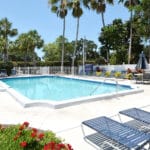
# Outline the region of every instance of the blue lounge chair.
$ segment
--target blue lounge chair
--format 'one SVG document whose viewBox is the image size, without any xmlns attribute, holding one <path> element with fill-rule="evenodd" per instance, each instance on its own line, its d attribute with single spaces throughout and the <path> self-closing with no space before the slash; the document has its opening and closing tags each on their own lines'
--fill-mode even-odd
<svg viewBox="0 0 150 150">
<path fill-rule="evenodd" d="M 117 150 L 125 149 L 129 149 L 127 150 L 133 149 L 138 150 L 143 148 L 146 144 L 150 142 L 150 134 L 146 134 L 134 128 L 128 126 L 106 117 L 97 117 L 99 118 L 90 119 L 92 120 L 83 121 L 81 125 L 85 140 L 88 141 L 88 140 L 98 147 L 99 146 L 103 149 L 107 149 L 104 145 L 110 146 L 109 147 L 108 149 L 119 149 Z M 85 135 L 85 130 L 84 126 L 86 126 L 94 130 L 96 133 L 88 135 Z M 100 142 L 100 139 L 103 139 L 103 141 L 101 140 Z M 97 139 L 96 137 L 97 134 Z"/>
<path fill-rule="evenodd" d="M 145 123 L 150 124 L 150 112 L 142 110 L 142 109 L 135 108 L 131 108 L 131 109 L 124 110 L 119 112 L 119 113 L 127 116 L 133 118 L 137 120 Z"/>
<path fill-rule="evenodd" d="M 129 117 L 135 119 L 133 120 L 132 120 L 126 123 L 127 124 L 131 126 L 135 127 L 141 130 L 146 132 L 150 132 L 150 112 L 142 110 L 143 109 L 135 108 L 129 108 L 131 109 L 124 110 L 119 112 L 119 114 L 121 114 Z"/>
</svg>

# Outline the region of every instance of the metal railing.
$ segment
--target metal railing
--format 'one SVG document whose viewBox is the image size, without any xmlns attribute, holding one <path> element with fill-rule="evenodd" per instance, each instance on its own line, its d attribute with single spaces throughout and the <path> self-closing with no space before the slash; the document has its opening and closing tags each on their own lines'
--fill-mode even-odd
<svg viewBox="0 0 150 150">
<path fill-rule="evenodd" d="M 94 89 L 90 94 L 91 95 L 95 93 L 95 90 L 96 92 L 98 88 L 108 80 L 110 81 L 114 81 L 116 84 L 116 94 L 118 91 L 118 81 L 115 79 L 111 79 L 105 78 L 103 82 Z"/>
<path fill-rule="evenodd" d="M 116 83 L 116 93 L 118 93 L 118 81 L 115 79 L 111 79 L 105 78 L 103 82 L 105 83 L 107 80 L 110 81 L 112 81 Z"/>
</svg>

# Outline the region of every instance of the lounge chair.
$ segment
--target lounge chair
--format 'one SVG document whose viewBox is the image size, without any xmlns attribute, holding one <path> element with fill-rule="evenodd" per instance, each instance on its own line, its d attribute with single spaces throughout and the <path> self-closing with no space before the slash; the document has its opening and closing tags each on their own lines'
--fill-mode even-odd
<svg viewBox="0 0 150 150">
<path fill-rule="evenodd" d="M 143 109 L 135 108 L 129 108 L 131 109 L 124 110 L 119 112 L 119 114 L 125 115 L 129 117 L 135 119 L 128 122 L 127 123 L 127 124 L 137 128 L 146 132 L 150 132 L 150 112 L 142 110 Z"/>
<path fill-rule="evenodd" d="M 103 117 L 100 117 L 85 121 L 83 121 L 81 125 L 84 136 L 84 138 L 87 142 L 92 144 L 93 145 L 98 149 L 113 149 L 124 150 L 124 149 L 128 150 L 133 149 L 138 150 L 143 148 L 146 144 L 150 142 L 150 134 L 147 134 L 129 126 L 118 122 L 107 117 Z M 85 128 L 84 126 L 88 127 L 94 131 L 96 132 L 88 135 L 85 135 Z"/>
</svg>

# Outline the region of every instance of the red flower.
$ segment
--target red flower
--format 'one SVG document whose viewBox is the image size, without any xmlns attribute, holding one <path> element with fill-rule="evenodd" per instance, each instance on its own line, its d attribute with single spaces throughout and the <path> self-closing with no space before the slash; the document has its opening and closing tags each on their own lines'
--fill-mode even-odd
<svg viewBox="0 0 150 150">
<path fill-rule="evenodd" d="M 49 143 L 44 146 L 44 150 L 55 150 L 56 143 L 55 142 L 51 142 Z"/>
<path fill-rule="evenodd" d="M 28 127 L 29 126 L 29 122 L 25 122 L 22 124 L 26 127 Z"/>
<path fill-rule="evenodd" d="M 72 146 L 69 144 L 67 144 L 68 150 L 73 150 Z"/>
<path fill-rule="evenodd" d="M 27 142 L 25 141 L 24 141 L 20 143 L 20 146 L 24 148 L 25 147 L 27 146 Z"/>
<path fill-rule="evenodd" d="M 44 136 L 43 132 L 42 134 L 41 132 L 38 136 L 39 139 L 42 139 Z"/>
<path fill-rule="evenodd" d="M 61 149 L 66 150 L 73 150 L 71 146 L 72 145 L 60 143 L 58 144 L 54 142 L 51 142 L 45 145 L 43 150 L 63 150 Z"/>
<path fill-rule="evenodd" d="M 66 150 L 66 148 L 65 144 L 61 143 L 59 143 L 58 145 L 57 143 L 56 149 L 59 150 L 63 149 Z"/>
<path fill-rule="evenodd" d="M 37 136 L 37 133 L 36 132 L 32 132 L 31 135 L 32 139 L 33 138 Z"/>
<path fill-rule="evenodd" d="M 64 150 L 73 150 L 70 144 L 66 144 L 60 143 L 58 144 L 57 145 L 57 149 L 59 150 L 63 149 Z"/>
<path fill-rule="evenodd" d="M 39 131 L 35 128 L 32 128 L 33 133 L 34 132 L 35 132 Z"/>
</svg>

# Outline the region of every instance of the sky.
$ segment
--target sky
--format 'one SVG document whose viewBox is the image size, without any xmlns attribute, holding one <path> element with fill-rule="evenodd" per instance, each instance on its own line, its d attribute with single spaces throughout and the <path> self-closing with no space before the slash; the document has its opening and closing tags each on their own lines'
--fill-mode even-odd
<svg viewBox="0 0 150 150">
<path fill-rule="evenodd" d="M 17 28 L 19 34 L 28 32 L 28 31 L 32 30 L 36 30 L 43 40 L 44 40 L 45 44 L 53 42 L 57 39 L 56 38 L 62 35 L 63 27 L 63 20 L 61 19 L 55 14 L 50 11 L 50 7 L 48 4 L 48 0 L 0 0 L 0 20 L 6 17 L 12 24 L 12 28 Z M 84 9 L 84 13 L 80 19 L 79 35 L 78 39 L 83 38 L 87 38 L 85 39 L 90 40 L 94 41 L 97 45 L 101 44 L 98 41 L 98 37 L 100 34 L 100 30 L 102 26 L 102 24 L 101 15 L 87 9 Z M 128 20 L 130 15 L 128 10 L 121 5 L 118 5 L 117 0 L 115 0 L 114 6 L 110 6 L 108 5 L 106 6 L 105 19 L 105 24 L 111 24 L 114 19 L 116 18 L 120 18 L 124 21 Z M 69 12 L 67 17 L 66 20 L 66 29 L 65 36 L 69 41 L 70 42 L 75 39 L 76 31 L 76 19 L 72 17 L 71 12 Z M 43 53 L 40 51 L 38 51 L 38 55 L 42 58 Z"/>
</svg>

